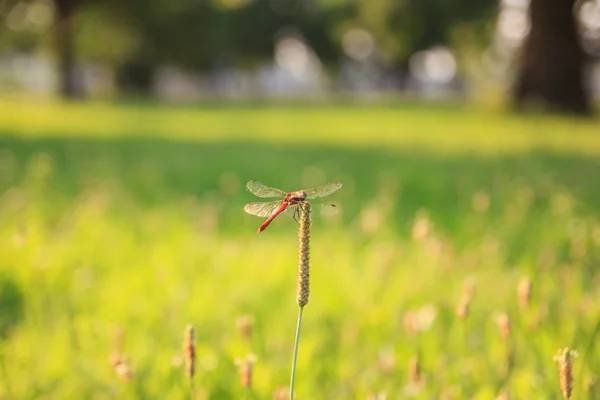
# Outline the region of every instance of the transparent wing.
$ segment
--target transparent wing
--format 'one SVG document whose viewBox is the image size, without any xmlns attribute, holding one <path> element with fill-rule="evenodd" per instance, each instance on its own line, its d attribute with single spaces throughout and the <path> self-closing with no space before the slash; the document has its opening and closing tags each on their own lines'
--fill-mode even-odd
<svg viewBox="0 0 600 400">
<path fill-rule="evenodd" d="M 333 215 L 339 212 L 339 208 L 334 204 L 329 204 L 321 203 L 319 204 L 311 204 L 312 207 L 315 212 L 321 215 L 326 216 Z"/>
<path fill-rule="evenodd" d="M 340 210 L 335 204 L 323 203 L 319 203 L 315 204 L 311 203 L 311 213 L 313 217 L 317 215 L 322 216 L 327 216 L 335 214 Z M 297 208 L 297 205 L 294 205 L 287 208 L 283 213 L 285 215 L 292 216 Z"/>
<path fill-rule="evenodd" d="M 260 182 L 255 180 L 251 180 L 246 184 L 246 188 L 255 195 L 259 197 L 264 198 L 281 197 L 281 198 L 285 197 L 287 193 L 281 190 L 274 188 L 269 187 Z"/>
<path fill-rule="evenodd" d="M 272 202 L 255 202 L 249 203 L 245 205 L 244 210 L 248 213 L 260 217 L 266 218 L 271 216 L 281 205 L 283 201 L 274 201 Z"/>
<path fill-rule="evenodd" d="M 332 182 L 315 188 L 309 189 L 304 189 L 307 195 L 307 198 L 311 199 L 319 197 L 324 197 L 333 193 L 338 190 L 342 187 L 342 182 Z"/>
</svg>

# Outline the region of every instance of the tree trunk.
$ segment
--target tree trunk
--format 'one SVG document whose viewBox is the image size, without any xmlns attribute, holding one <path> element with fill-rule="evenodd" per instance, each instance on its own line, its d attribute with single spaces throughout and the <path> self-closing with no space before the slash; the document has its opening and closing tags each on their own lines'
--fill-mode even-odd
<svg viewBox="0 0 600 400">
<path fill-rule="evenodd" d="M 73 42 L 75 23 L 75 12 L 78 2 L 77 0 L 54 0 L 56 20 L 56 29 L 55 33 L 56 47 L 58 58 L 59 77 L 60 85 L 60 93 L 62 97 L 69 98 L 79 97 L 82 93 L 76 82 L 75 69 L 75 56 Z"/>
<path fill-rule="evenodd" d="M 518 108 L 522 108 L 531 102 L 537 102 L 551 110 L 584 115 L 591 113 L 590 99 L 585 87 L 584 73 L 585 57 L 579 41 L 578 30 L 578 25 L 574 15 L 574 5 L 577 0 L 531 0 L 529 11 L 531 29 L 525 41 L 519 61 L 519 68 L 513 95 Z"/>
</svg>

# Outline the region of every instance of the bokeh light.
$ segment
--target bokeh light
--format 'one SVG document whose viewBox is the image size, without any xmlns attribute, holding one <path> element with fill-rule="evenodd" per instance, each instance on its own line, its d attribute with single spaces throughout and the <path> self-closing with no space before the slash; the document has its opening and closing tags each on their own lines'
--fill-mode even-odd
<svg viewBox="0 0 600 400">
<path fill-rule="evenodd" d="M 428 50 L 419 52 L 413 55 L 410 60 L 410 70 L 412 75 L 421 80 L 441 84 L 448 83 L 455 77 L 457 70 L 457 63 L 454 55 L 449 48 L 442 46 L 437 46 Z"/>
</svg>

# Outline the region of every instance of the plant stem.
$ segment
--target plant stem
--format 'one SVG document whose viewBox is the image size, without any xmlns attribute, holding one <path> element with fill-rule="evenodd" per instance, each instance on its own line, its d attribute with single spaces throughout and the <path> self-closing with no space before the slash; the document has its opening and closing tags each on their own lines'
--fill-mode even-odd
<svg viewBox="0 0 600 400">
<path fill-rule="evenodd" d="M 194 381 L 193 376 L 191 376 L 190 379 L 190 396 L 191 400 L 194 400 L 195 398 Z"/>
<path fill-rule="evenodd" d="M 304 306 L 300 306 L 296 331 L 294 350 L 292 368 L 291 376 L 290 391 L 290 400 L 294 400 L 294 389 L 295 379 L 296 365 L 300 336 L 300 332 L 303 310 Z"/>
</svg>

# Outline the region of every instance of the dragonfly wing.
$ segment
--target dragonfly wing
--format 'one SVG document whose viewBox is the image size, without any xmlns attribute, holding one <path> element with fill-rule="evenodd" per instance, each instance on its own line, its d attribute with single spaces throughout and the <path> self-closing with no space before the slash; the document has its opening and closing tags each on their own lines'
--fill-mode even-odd
<svg viewBox="0 0 600 400">
<path fill-rule="evenodd" d="M 324 197 L 333 193 L 338 190 L 342 187 L 342 182 L 332 182 L 315 188 L 309 189 L 304 189 L 307 195 L 307 198 L 311 199 L 319 197 Z"/>
<path fill-rule="evenodd" d="M 319 215 L 328 216 L 333 215 L 339 212 L 339 208 L 335 204 L 323 203 L 317 203 L 315 204 L 311 203 L 311 211 L 312 215 Z M 285 215 L 292 216 L 297 209 L 298 205 L 293 205 L 288 207 L 283 213 Z"/>
<path fill-rule="evenodd" d="M 339 208 L 334 204 L 330 204 L 320 203 L 322 204 L 317 204 L 311 205 L 314 210 L 319 214 L 326 216 L 328 216 L 333 215 L 339 212 Z"/>
<path fill-rule="evenodd" d="M 283 201 L 275 201 L 271 202 L 255 202 L 249 203 L 245 205 L 244 210 L 249 214 L 264 218 L 270 217 L 281 205 Z"/>
<path fill-rule="evenodd" d="M 282 198 L 286 196 L 286 192 L 275 188 L 269 187 L 260 182 L 255 180 L 251 180 L 246 184 L 246 188 L 251 192 L 258 197 L 265 198 L 269 198 L 278 197 Z"/>
</svg>

